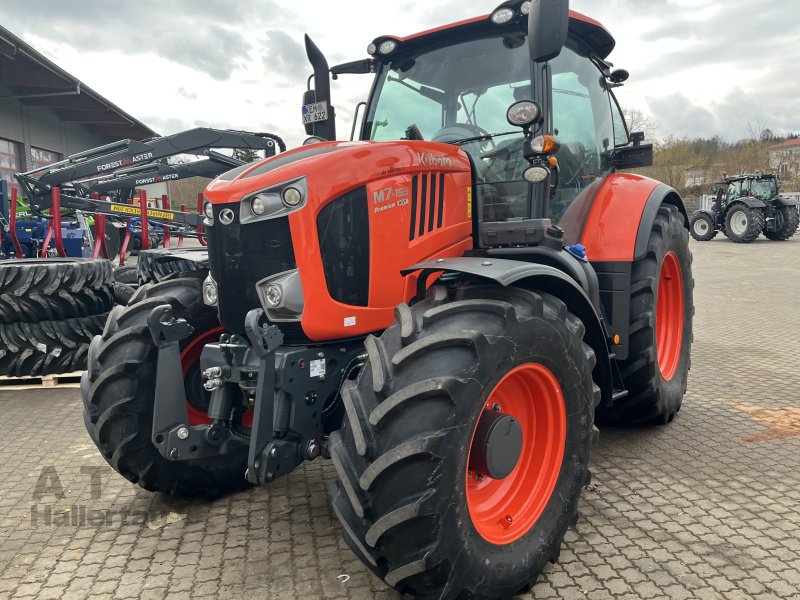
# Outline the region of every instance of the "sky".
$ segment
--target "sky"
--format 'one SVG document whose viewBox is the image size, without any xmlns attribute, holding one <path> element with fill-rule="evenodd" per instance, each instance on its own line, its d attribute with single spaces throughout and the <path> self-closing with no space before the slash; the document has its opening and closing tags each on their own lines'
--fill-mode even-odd
<svg viewBox="0 0 800 600">
<path fill-rule="evenodd" d="M 367 57 L 366 46 L 380 34 L 406 35 L 443 24 L 491 12 L 501 0 L 399 0 L 395 2 L 352 0 L 323 1 L 269 0 L 146 0 L 126 1 L 3 0 L 3 24 L 84 83 L 163 135 L 199 126 L 278 133 L 293 147 L 304 139 L 299 106 L 310 70 L 303 46 L 303 33 L 309 34 L 333 64 Z M 657 127 L 657 136 L 742 138 L 753 130 L 768 128 L 778 134 L 800 132 L 800 7 L 797 0 L 725 0 L 571 0 L 570 7 L 602 22 L 618 42 L 609 60 L 632 73 L 627 85 L 615 91 L 623 107 L 641 110 Z M 354 106 L 368 96 L 371 75 L 348 75 L 332 83 L 339 138 L 349 136 Z"/>
</svg>

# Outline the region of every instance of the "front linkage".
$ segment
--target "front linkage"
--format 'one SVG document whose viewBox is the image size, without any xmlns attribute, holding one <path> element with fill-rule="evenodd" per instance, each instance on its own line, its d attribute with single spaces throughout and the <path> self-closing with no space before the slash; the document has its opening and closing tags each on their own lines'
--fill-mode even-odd
<svg viewBox="0 0 800 600">
<path fill-rule="evenodd" d="M 169 304 L 154 308 L 148 318 L 148 326 L 158 351 L 152 434 L 152 442 L 163 457 L 171 461 L 191 460 L 229 454 L 235 445 L 249 446 L 247 468 L 243 475 L 251 484 L 264 484 L 289 473 L 306 460 L 312 460 L 323 454 L 328 455 L 324 418 L 340 408 L 339 387 L 364 363 L 363 344 L 359 341 L 319 347 L 283 346 L 283 335 L 277 326 L 261 324 L 265 321 L 263 310 L 254 308 L 247 315 L 245 324 L 246 338 L 236 335 L 222 334 L 218 343 L 205 346 L 200 361 L 205 388 L 211 395 L 207 415 L 212 423 L 190 426 L 183 380 L 179 344 L 192 334 L 193 329 L 184 319 L 175 319 Z M 246 429 L 241 417 L 247 410 L 252 410 L 252 425 Z"/>
</svg>

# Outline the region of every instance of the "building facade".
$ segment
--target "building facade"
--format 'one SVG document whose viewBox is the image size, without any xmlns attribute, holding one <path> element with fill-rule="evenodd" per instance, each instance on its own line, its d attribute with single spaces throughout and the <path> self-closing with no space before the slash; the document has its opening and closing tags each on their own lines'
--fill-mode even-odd
<svg viewBox="0 0 800 600">
<path fill-rule="evenodd" d="M 800 189 L 800 156 L 800 139 L 792 139 L 773 146 L 769 148 L 770 166 L 771 170 L 777 174 L 779 178 L 788 184 Z"/>
<path fill-rule="evenodd" d="M 59 67 L 17 36 L 0 26 L 0 179 L 6 180 L 11 188 L 16 186 L 15 173 L 33 170 L 61 160 L 75 153 L 121 139 L 143 139 L 154 137 L 156 133 Z"/>
</svg>

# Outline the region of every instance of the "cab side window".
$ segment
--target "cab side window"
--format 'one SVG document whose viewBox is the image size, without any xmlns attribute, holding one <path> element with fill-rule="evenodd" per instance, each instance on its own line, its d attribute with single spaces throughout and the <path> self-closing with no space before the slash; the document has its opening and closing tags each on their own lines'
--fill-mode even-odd
<svg viewBox="0 0 800 600">
<path fill-rule="evenodd" d="M 558 189 L 550 207 L 550 217 L 557 222 L 575 198 L 593 182 L 610 171 L 609 154 L 615 144 L 615 134 L 609 96 L 603 76 L 590 59 L 565 46 L 559 56 L 551 61 L 553 86 L 553 110 L 554 126 L 562 146 L 556 156 L 559 162 L 560 176 Z"/>
<path fill-rule="evenodd" d="M 629 132 L 623 115 L 616 98 L 613 93 L 609 92 L 613 124 L 614 136 L 614 145 L 617 147 L 629 145 L 630 141 Z"/>
</svg>

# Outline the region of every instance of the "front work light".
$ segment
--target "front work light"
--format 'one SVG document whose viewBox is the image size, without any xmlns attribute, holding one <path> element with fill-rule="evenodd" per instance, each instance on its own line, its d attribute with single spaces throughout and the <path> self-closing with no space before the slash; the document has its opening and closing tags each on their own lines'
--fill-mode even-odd
<svg viewBox="0 0 800 600">
<path fill-rule="evenodd" d="M 213 221 L 214 216 L 213 211 L 213 206 L 210 202 L 206 202 L 204 205 L 204 211 L 205 217 L 211 221 Z"/>
<path fill-rule="evenodd" d="M 282 195 L 283 201 L 286 206 L 293 207 L 298 206 L 302 202 L 303 198 L 302 193 L 297 188 L 293 187 L 289 187 L 284 190 Z"/>
<path fill-rule="evenodd" d="M 387 55 L 393 52 L 397 47 L 397 42 L 394 40 L 385 40 L 380 44 L 379 49 L 379 53 L 383 55 Z"/>
<path fill-rule="evenodd" d="M 209 274 L 208 276 L 204 281 L 202 287 L 203 300 L 206 305 L 211 306 L 216 306 L 218 301 L 218 293 L 217 284 Z"/>
<path fill-rule="evenodd" d="M 532 166 L 524 171 L 523 175 L 524 179 L 530 183 L 540 183 L 544 181 L 548 178 L 549 174 L 549 170 L 547 168 L 540 166 Z"/>
<path fill-rule="evenodd" d="M 491 16 L 491 21 L 496 25 L 504 25 L 512 21 L 515 15 L 514 10 L 510 8 L 504 7 L 496 10 Z"/>
<path fill-rule="evenodd" d="M 511 105 L 507 112 L 507 120 L 512 125 L 522 127 L 528 127 L 538 121 L 541 114 L 541 111 L 537 103 L 527 100 L 522 100 Z"/>
<path fill-rule="evenodd" d="M 282 291 L 279 285 L 271 284 L 267 286 L 265 292 L 264 297 L 268 306 L 272 308 L 275 308 L 280 306 L 282 302 Z"/>
<path fill-rule="evenodd" d="M 254 215 L 258 216 L 262 216 L 266 211 L 266 206 L 264 200 L 260 196 L 256 196 L 252 201 L 251 205 L 251 209 Z"/>
</svg>

